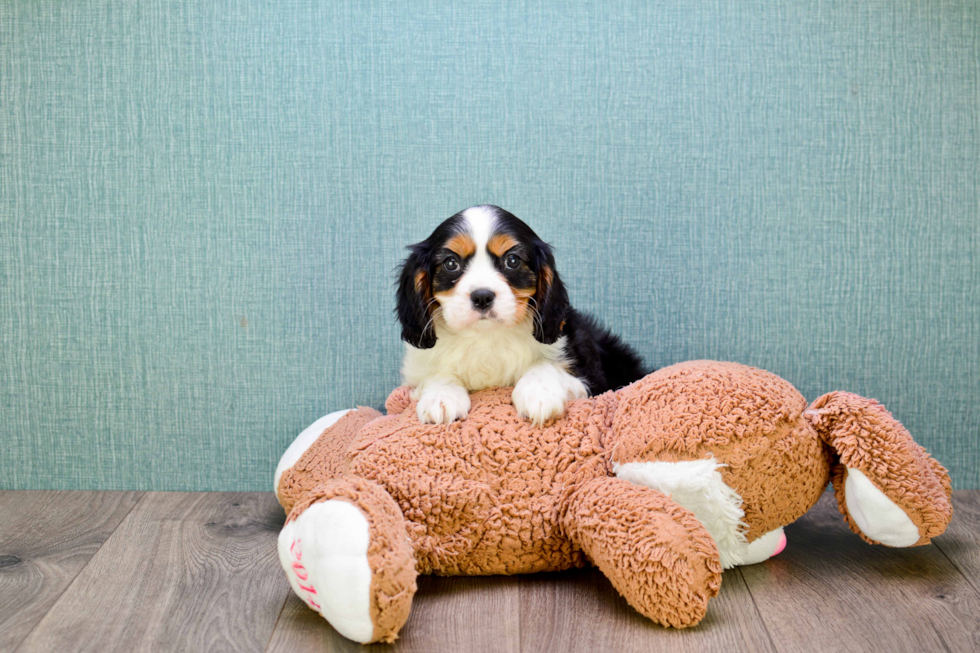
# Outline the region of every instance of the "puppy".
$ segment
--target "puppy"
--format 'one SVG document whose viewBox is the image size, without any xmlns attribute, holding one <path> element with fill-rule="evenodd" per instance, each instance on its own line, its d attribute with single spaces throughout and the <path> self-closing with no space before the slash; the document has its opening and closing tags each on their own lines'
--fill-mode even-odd
<svg viewBox="0 0 980 653">
<path fill-rule="evenodd" d="M 647 374 L 637 353 L 590 317 L 571 308 L 551 250 L 523 221 L 497 206 L 485 205 L 466 209 L 443 222 L 427 239 L 412 246 L 399 274 L 396 309 L 406 347 L 402 370 L 403 382 L 412 387 L 421 423 L 447 423 L 466 417 L 470 407 L 469 392 L 496 386 L 514 386 L 512 401 L 519 414 L 539 425 L 564 413 L 566 401 L 623 387 Z"/>
</svg>

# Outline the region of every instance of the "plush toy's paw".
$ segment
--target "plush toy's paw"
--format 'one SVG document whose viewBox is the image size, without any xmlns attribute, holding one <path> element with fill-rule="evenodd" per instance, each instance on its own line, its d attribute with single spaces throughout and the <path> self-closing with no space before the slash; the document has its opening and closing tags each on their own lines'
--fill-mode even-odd
<svg viewBox="0 0 980 653">
<path fill-rule="evenodd" d="M 734 566 L 742 566 L 751 565 L 763 562 L 782 552 L 785 548 L 787 541 L 783 528 L 781 527 L 766 533 L 744 546 L 740 561 Z"/>
<path fill-rule="evenodd" d="M 832 469 L 832 479 L 839 508 L 851 529 L 868 542 L 903 547 L 925 544 L 945 530 L 952 513 L 950 480 L 945 469 L 911 438 L 907 430 L 878 402 L 848 393 L 833 392 L 817 399 L 804 413 L 824 442 L 834 449 L 840 460 Z"/>
<path fill-rule="evenodd" d="M 733 489 L 725 484 L 720 469 L 725 466 L 710 457 L 705 459 L 673 462 L 664 461 L 648 462 L 614 463 L 613 470 L 618 477 L 630 482 L 657 490 L 694 514 L 714 540 L 724 569 L 763 562 L 781 551 L 785 546 L 786 539 L 782 527 L 772 530 L 748 542 L 745 534 L 748 528 L 744 521 L 743 500 Z"/>
<path fill-rule="evenodd" d="M 341 635 L 358 642 L 393 641 L 407 618 L 416 586 L 415 563 L 401 514 L 394 500 L 382 489 L 372 482 L 353 477 L 345 477 L 317 487 L 310 497 L 295 506 L 278 539 L 279 557 L 293 591 L 313 609 L 320 613 Z"/>
<path fill-rule="evenodd" d="M 425 424 L 448 424 L 456 420 L 465 419 L 471 406 L 469 395 L 464 387 L 453 384 L 446 384 L 426 388 L 419 399 L 416 410 L 419 421 Z"/>
<path fill-rule="evenodd" d="M 920 538 L 919 529 L 905 511 L 892 501 L 867 478 L 860 470 L 847 468 L 844 483 L 844 497 L 847 513 L 866 538 L 893 547 L 908 547 L 917 543 Z"/>
<path fill-rule="evenodd" d="M 366 643 L 373 640 L 374 625 L 370 613 L 371 568 L 368 561 L 369 527 L 364 515 L 353 505 L 345 501 L 334 500 L 314 504 L 296 519 L 285 526 L 279 537 L 279 553 L 281 562 L 294 592 L 312 608 L 321 614 L 342 635 L 357 642 Z"/>
<path fill-rule="evenodd" d="M 515 408 L 521 416 L 539 426 L 551 419 L 561 416 L 564 412 L 567 400 L 588 397 L 588 392 L 582 381 L 560 368 L 550 363 L 543 363 L 531 367 L 516 384 L 512 393 L 512 401 Z"/>
</svg>

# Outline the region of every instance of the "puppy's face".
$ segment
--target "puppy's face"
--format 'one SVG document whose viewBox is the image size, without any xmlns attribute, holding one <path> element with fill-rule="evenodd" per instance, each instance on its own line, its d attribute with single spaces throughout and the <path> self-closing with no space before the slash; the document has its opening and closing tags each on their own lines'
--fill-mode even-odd
<svg viewBox="0 0 980 653">
<path fill-rule="evenodd" d="M 521 242 L 502 220 L 490 210 L 478 207 L 463 212 L 461 219 L 452 219 L 451 236 L 435 248 L 433 259 L 432 293 L 440 309 L 441 316 L 450 330 L 459 331 L 469 328 L 489 328 L 500 325 L 511 326 L 528 318 L 528 302 L 536 292 L 538 270 L 532 268 L 533 262 L 532 243 Z"/>
<path fill-rule="evenodd" d="M 450 330 L 457 332 L 513 326 L 529 320 L 533 321 L 535 338 L 547 343 L 556 341 L 567 304 L 567 296 L 555 270 L 554 259 L 550 249 L 527 225 L 503 209 L 487 205 L 470 208 L 446 220 L 425 241 L 409 247 L 412 252 L 403 265 L 399 287 L 398 315 L 403 327 L 403 339 L 420 349 L 435 345 L 435 321 L 440 320 Z"/>
</svg>

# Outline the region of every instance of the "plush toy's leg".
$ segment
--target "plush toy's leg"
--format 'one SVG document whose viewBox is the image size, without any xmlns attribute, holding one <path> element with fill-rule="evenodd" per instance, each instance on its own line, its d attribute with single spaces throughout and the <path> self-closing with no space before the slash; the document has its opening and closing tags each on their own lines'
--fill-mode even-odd
<svg viewBox="0 0 980 653">
<path fill-rule="evenodd" d="M 718 548 L 723 569 L 763 562 L 778 553 L 785 547 L 786 539 L 781 528 L 774 529 L 748 542 L 745 533 L 749 528 L 743 522 L 742 497 L 724 482 L 720 469 L 725 466 L 711 458 L 674 462 L 635 462 L 613 465 L 613 470 L 617 477 L 635 484 L 658 490 L 678 504 L 694 513 L 710 534 Z"/>
<path fill-rule="evenodd" d="M 351 443 L 365 424 L 381 416 L 374 408 L 360 407 L 356 409 L 338 411 L 324 416 L 305 429 L 290 446 L 280 460 L 275 473 L 274 492 L 285 511 L 289 513 L 297 502 L 312 489 L 323 482 L 340 477 L 346 470 L 346 454 Z"/>
<path fill-rule="evenodd" d="M 903 547 L 925 544 L 945 530 L 952 513 L 950 481 L 946 470 L 912 439 L 909 433 L 883 406 L 872 400 L 848 393 L 834 392 L 818 398 L 804 413 L 825 443 L 835 451 L 839 459 L 832 471 L 832 480 L 839 508 L 851 529 L 868 542 Z"/>
<path fill-rule="evenodd" d="M 636 610 L 662 625 L 680 628 L 696 625 L 706 613 L 708 600 L 717 594 L 720 587 L 722 569 L 717 548 L 712 538 L 693 514 L 658 491 L 611 477 L 602 477 L 579 486 L 570 497 L 563 519 L 564 530 Z"/>
<path fill-rule="evenodd" d="M 280 459 L 274 474 L 274 492 L 278 493 L 280 480 L 284 472 L 293 467 L 325 430 L 337 423 L 341 418 L 353 409 L 336 411 L 322 417 L 301 432 L 299 436 L 292 442 Z"/>
<path fill-rule="evenodd" d="M 361 643 L 381 641 L 392 642 L 407 619 L 416 587 L 415 561 L 402 514 L 393 498 L 377 484 L 357 477 L 347 476 L 320 484 L 294 506 L 279 537 L 278 549 L 281 562 L 294 592 L 329 622 L 341 635 Z"/>
</svg>

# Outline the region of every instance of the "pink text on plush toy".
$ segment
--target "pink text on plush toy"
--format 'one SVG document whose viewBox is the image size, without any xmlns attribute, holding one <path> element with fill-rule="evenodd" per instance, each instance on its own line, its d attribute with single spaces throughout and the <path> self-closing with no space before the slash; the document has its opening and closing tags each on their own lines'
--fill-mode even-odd
<svg viewBox="0 0 980 653">
<path fill-rule="evenodd" d="M 290 553 L 293 558 L 291 566 L 295 574 L 299 581 L 308 581 L 308 572 L 301 563 L 302 555 L 302 544 L 300 539 L 295 539 L 290 546 Z M 320 607 L 312 597 L 317 594 L 316 590 L 310 585 L 305 585 L 301 582 L 297 582 L 298 586 L 306 595 L 304 598 L 309 605 L 319 611 Z"/>
</svg>

